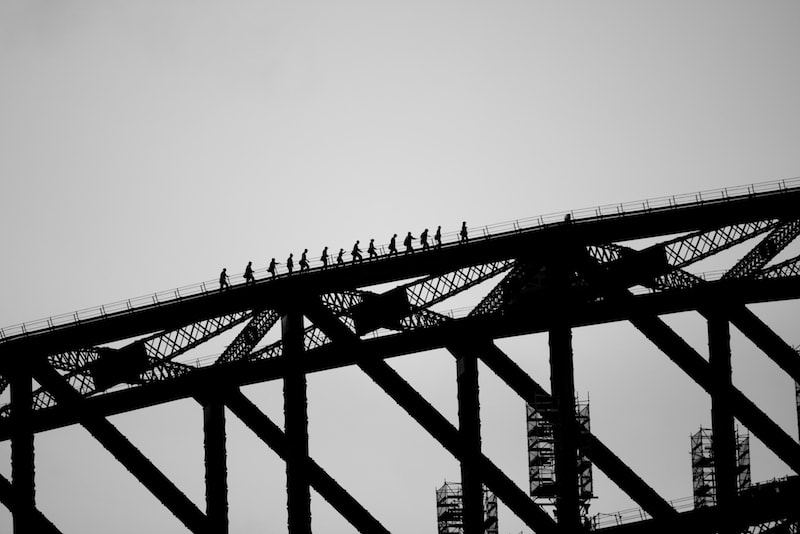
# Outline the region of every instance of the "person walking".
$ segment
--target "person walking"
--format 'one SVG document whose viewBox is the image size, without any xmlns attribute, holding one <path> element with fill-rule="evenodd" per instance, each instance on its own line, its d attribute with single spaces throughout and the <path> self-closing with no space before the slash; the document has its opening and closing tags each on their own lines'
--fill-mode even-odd
<svg viewBox="0 0 800 534">
<path fill-rule="evenodd" d="M 421 234 L 420 239 L 423 251 L 428 249 L 429 248 L 428 239 L 428 230 L 426 227 L 425 229 Z"/>
<path fill-rule="evenodd" d="M 436 249 L 441 248 L 442 243 L 441 242 L 441 226 L 439 225 L 434 236 L 435 243 L 436 243 L 435 247 L 438 248 Z"/>
<path fill-rule="evenodd" d="M 341 247 L 340 250 L 337 256 L 337 265 L 340 265 L 344 263 L 343 258 L 344 251 Z"/>
<path fill-rule="evenodd" d="M 273 279 L 276 275 L 277 263 L 274 257 L 273 257 L 270 262 L 268 267 L 267 270 L 271 275 Z"/>
<path fill-rule="evenodd" d="M 227 289 L 226 290 L 230 288 L 230 284 L 228 274 L 227 276 L 226 268 L 223 268 L 220 274 L 219 281 L 220 286 L 219 290 L 221 293 L 223 289 Z"/>
<path fill-rule="evenodd" d="M 244 278 L 247 286 L 251 283 L 255 283 L 255 279 L 252 267 L 252 261 L 249 261 L 244 272 Z"/>
<path fill-rule="evenodd" d="M 326 268 L 328 265 L 328 248 L 329 247 L 325 246 L 322 252 L 321 257 L 320 259 L 323 265 L 323 268 Z"/>
<path fill-rule="evenodd" d="M 413 250 L 412 241 L 416 239 L 412 235 L 410 230 L 405 238 L 403 243 L 405 247 L 405 253 L 413 253 Z"/>
<path fill-rule="evenodd" d="M 299 262 L 300 271 L 307 270 L 309 269 L 309 263 L 307 259 L 307 257 L 308 249 L 304 249 L 304 251 L 301 256 L 301 258 Z"/>
<path fill-rule="evenodd" d="M 370 241 L 367 252 L 368 252 L 369 256 L 370 259 L 377 258 L 377 254 L 376 249 L 374 243 L 374 239 L 373 237 Z"/>
<path fill-rule="evenodd" d="M 352 254 L 352 258 L 353 262 L 358 261 L 362 261 L 362 257 L 361 252 L 359 245 L 360 241 L 357 240 L 353 247 L 351 254 Z"/>
<path fill-rule="evenodd" d="M 396 242 L 397 234 L 395 233 L 391 239 L 388 248 L 389 252 L 388 255 L 397 254 L 398 252 L 396 248 Z"/>
<path fill-rule="evenodd" d="M 460 243 L 467 243 L 468 241 L 468 232 L 465 220 L 463 223 L 462 221 L 462 226 L 460 232 Z"/>
<path fill-rule="evenodd" d="M 287 258 L 286 267 L 287 265 L 288 274 L 292 274 L 294 262 L 293 259 L 293 253 L 290 253 L 289 257 Z"/>
</svg>

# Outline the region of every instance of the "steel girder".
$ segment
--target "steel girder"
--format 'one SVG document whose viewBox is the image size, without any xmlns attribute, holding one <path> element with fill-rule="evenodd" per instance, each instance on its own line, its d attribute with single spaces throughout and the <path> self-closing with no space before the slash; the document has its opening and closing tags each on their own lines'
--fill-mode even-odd
<svg viewBox="0 0 800 534">
<path fill-rule="evenodd" d="M 137 366 L 129 380 L 143 381 L 178 377 L 189 371 L 190 367 L 172 362 L 175 358 L 241 323 L 249 317 L 247 313 L 236 313 L 187 325 L 167 332 L 154 334 L 145 339 L 133 342 L 128 347 L 138 349 L 139 356 L 144 363 Z M 64 378 L 85 398 L 99 391 L 95 380 L 98 362 L 102 357 L 114 357 L 114 350 L 93 347 L 92 348 L 75 350 L 48 356 L 47 361 L 52 368 L 64 372 Z M 33 394 L 33 406 L 36 411 L 53 406 L 56 401 L 52 394 L 44 388 L 39 388 Z M 7 416 L 11 406 L 7 405 L 0 408 L 0 417 Z M 121 351 L 121 359 L 126 357 L 126 353 Z"/>
<path fill-rule="evenodd" d="M 94 411 L 74 388 L 67 383 L 56 371 L 44 364 L 34 368 L 34 378 L 52 393 L 56 399 L 77 413 L 81 424 L 99 442 L 168 509 L 194 534 L 203 534 L 207 528 L 206 517 L 177 487 L 105 418 Z"/>
<path fill-rule="evenodd" d="M 387 364 L 379 359 L 361 361 L 358 366 L 400 406 L 452 454 L 463 463 L 467 464 L 478 473 L 483 483 L 514 512 L 517 516 L 538 533 L 556 532 L 555 524 L 550 516 L 540 508 L 482 453 L 473 449 L 466 449 L 457 429 Z M 327 332 L 343 350 L 356 350 L 361 341 L 330 313 L 320 305 L 312 305 L 305 311 L 311 320 Z"/>
<path fill-rule="evenodd" d="M 0 501 L 4 505 L 11 511 L 16 514 L 19 506 L 12 483 L 0 474 Z M 62 532 L 37 509 L 34 509 L 32 527 L 37 533 L 52 534 L 59 534 Z"/>
<path fill-rule="evenodd" d="M 310 483 L 318 493 L 360 532 L 364 534 L 388 534 L 388 530 L 311 458 L 306 456 L 304 461 L 307 462 L 306 468 Z M 239 391 L 228 393 L 224 398 L 224 402 L 227 408 L 235 415 L 266 444 L 283 459 L 287 459 L 289 446 L 284 432 L 276 425 L 248 399 Z"/>
<path fill-rule="evenodd" d="M 552 239 L 539 242 L 543 246 L 500 258 L 492 249 L 492 240 L 469 244 L 476 251 L 485 250 L 490 259 L 439 274 L 423 256 L 398 258 L 398 263 L 427 265 L 427 276 L 380 295 L 358 290 L 319 291 L 302 296 L 314 324 L 303 332 L 301 373 L 356 363 L 449 450 L 491 484 L 500 498 L 514 505 L 517 515 L 546 532 L 554 527 L 518 488 L 513 488 L 481 454 L 463 450 L 464 430 L 454 428 L 382 360 L 424 346 L 442 346 L 463 357 L 452 340 L 473 330 L 475 325 L 487 325 L 485 340 L 515 332 L 548 330 L 547 318 L 535 316 L 533 326 L 523 327 L 519 312 L 509 313 L 509 303 L 524 293 L 540 294 L 554 291 L 551 277 L 556 245 L 565 244 L 571 251 L 566 263 L 568 287 L 557 290 L 577 302 L 577 309 L 595 310 L 582 319 L 569 318 L 568 325 L 626 319 L 640 302 L 665 302 L 682 291 L 711 288 L 713 284 L 683 271 L 684 267 L 767 232 L 771 233 L 723 276 L 726 283 L 749 279 L 754 292 L 768 280 L 792 282 L 800 273 L 798 257 L 769 268 L 767 263 L 799 233 L 795 209 L 788 201 L 774 214 L 760 204 L 753 204 L 753 214 L 736 214 L 723 203 L 692 207 L 678 225 L 667 212 L 641 214 L 639 219 L 654 216 L 653 229 L 680 229 L 691 232 L 650 248 L 666 259 L 659 272 L 635 273 L 648 250 L 631 253 L 623 246 L 582 230 L 581 222 L 554 226 Z M 282 304 L 262 308 L 267 300 L 223 317 L 239 314 L 239 322 L 250 321 L 214 365 L 220 380 L 212 379 L 210 373 L 171 360 L 217 334 L 188 334 L 188 343 L 181 338 L 203 321 L 190 323 L 173 338 L 155 333 L 165 348 L 133 342 L 144 351 L 143 368 L 135 367 L 135 387 L 128 391 L 110 391 L 95 382 L 105 355 L 101 346 L 80 347 L 52 354 L 36 364 L 36 377 L 44 387 L 33 402 L 38 413 L 31 416 L 32 428 L 42 428 L 37 421 L 71 412 L 110 450 L 114 450 L 167 507 L 184 516 L 183 523 L 196 525 L 208 519 L 198 510 L 184 507 L 179 496 L 135 453 L 105 424 L 104 415 L 136 405 L 137 391 L 158 393 L 142 405 L 181 395 L 191 397 L 198 384 L 236 385 L 271 376 L 277 378 L 286 376 L 286 356 L 282 342 L 258 350 L 255 348 L 279 316 Z M 635 312 L 637 326 L 704 388 L 718 391 L 701 356 L 688 351 L 666 326 L 658 323 L 658 304 L 648 313 Z M 796 353 L 741 304 L 732 307 L 728 319 L 795 377 L 799 372 Z M 739 391 L 726 386 L 720 396 L 730 401 L 737 416 L 797 471 L 797 451 Z M 431 305 L 508 269 L 508 275 L 473 311 L 468 320 L 454 320 L 430 309 Z M 602 452 L 593 459 L 597 466 L 605 461 L 614 481 L 656 516 L 669 517 L 675 512 L 616 458 Z M 399 332 L 371 342 L 358 338 L 365 333 L 362 310 L 386 314 L 376 326 Z M 635 285 L 650 280 L 654 298 L 637 299 L 616 293 L 620 281 Z M 586 257 L 593 258 L 607 271 L 596 278 L 582 276 Z M 608 222 L 618 241 L 635 235 L 619 221 Z M 510 383 L 528 383 L 506 365 L 501 378 Z M 502 358 L 478 355 L 483 360 L 503 369 Z M 716 227 L 707 221 L 724 212 L 726 224 Z M 402 292 L 407 308 L 394 308 L 397 294 Z M 257 377 L 242 378 L 246 368 L 257 370 Z M 689 306 L 705 314 L 714 311 L 695 304 Z M 453 249 L 453 258 L 465 256 L 464 249 Z M 219 295 L 213 298 L 225 303 L 235 298 Z M 579 434 L 578 446 L 593 438 Z M 0 421 L 0 436 L 8 426 L 8 421 Z M 701 303 L 705 293 L 694 292 Z M 348 357 L 338 354 L 343 351 L 353 353 Z M 422 272 L 409 267 L 405 272 Z"/>
</svg>

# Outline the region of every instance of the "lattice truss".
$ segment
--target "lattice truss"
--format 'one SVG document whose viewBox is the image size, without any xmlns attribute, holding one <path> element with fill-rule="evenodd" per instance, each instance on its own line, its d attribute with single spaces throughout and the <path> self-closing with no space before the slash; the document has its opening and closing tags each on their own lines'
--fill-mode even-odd
<svg viewBox="0 0 800 534">
<path fill-rule="evenodd" d="M 660 296 L 699 288 L 719 281 L 780 280 L 800 277 L 800 255 L 792 255 L 790 247 L 800 233 L 800 219 L 763 218 L 712 228 L 706 223 L 702 229 L 651 240 L 642 246 L 591 239 L 561 242 L 556 249 L 519 250 L 503 258 L 468 265 L 442 273 L 437 271 L 381 292 L 359 289 L 313 295 L 303 335 L 303 356 L 312 357 L 338 345 L 351 349 L 380 339 L 396 340 L 474 320 L 520 321 L 545 303 L 613 303 L 639 295 Z M 283 357 L 286 348 L 282 340 L 267 342 L 267 335 L 281 319 L 282 312 L 265 302 L 263 307 L 240 311 L 157 332 L 115 348 L 104 346 L 87 347 L 47 356 L 47 364 L 81 397 L 99 397 L 119 388 L 134 388 L 180 380 L 209 368 L 222 370 Z M 587 424 L 575 421 L 580 458 L 614 473 L 652 517 L 671 514 L 672 508 L 613 455 L 590 432 Z M 501 500 L 510 496 L 515 510 L 529 525 L 541 527 L 543 533 L 552 527 L 552 520 L 526 508 L 487 459 L 479 457 L 475 460 Z M 240 329 L 213 363 L 200 368 L 180 361 L 180 357 L 236 328 Z M 666 352 L 681 353 L 691 361 L 693 356 L 654 320 L 628 319 Z M 437 310 L 451 298 L 479 285 L 486 288 L 463 319 Z M 458 430 L 439 420 L 432 411 L 427 420 L 417 420 L 456 454 L 461 454 L 456 445 Z M 533 382 L 520 379 L 517 391 L 527 402 L 550 401 L 548 394 Z M 58 406 L 49 388 L 39 388 L 33 391 L 33 411 L 42 411 Z M 780 434 L 769 428 L 766 433 L 777 438 L 768 441 L 792 459 L 790 467 L 797 470 L 797 443 L 788 445 Z M 391 371 L 377 364 L 360 364 L 372 379 L 382 385 L 396 383 Z M 742 412 L 764 428 L 759 414 L 743 398 L 732 395 Z M 707 383 L 707 372 L 693 361 L 683 369 L 699 382 Z M 716 277 L 688 269 L 717 257 Z M 429 409 L 410 392 L 397 395 L 396 401 Z M 536 419 L 537 428 L 551 428 L 553 416 L 544 409 Z M 798 363 L 790 358 L 779 364 L 799 381 Z M 778 522 L 769 529 L 750 532 L 777 532 L 797 525 Z M 501 355 L 494 355 L 494 362 L 514 375 Z M 10 405 L 0 406 L 0 418 L 12 415 Z M 542 488 L 553 478 L 548 474 L 537 481 Z M 731 266 L 729 253 L 734 249 L 740 252 Z M 0 377 L 0 392 L 8 385 L 7 377 Z M 592 490 L 590 481 L 583 498 L 590 499 Z M 492 354 L 491 341 L 482 348 Z M 777 353 L 786 348 L 777 342 Z M 776 261 L 782 253 L 788 258 Z"/>
<path fill-rule="evenodd" d="M 244 326 L 213 364 L 217 366 L 239 362 L 249 362 L 278 357 L 283 354 L 283 343 L 279 340 L 254 350 L 280 318 L 280 314 L 271 308 L 258 311 L 240 312 L 190 324 L 171 331 L 154 334 L 117 350 L 104 347 L 95 347 L 51 355 L 47 360 L 82 396 L 89 397 L 121 384 L 128 386 L 174 379 L 192 372 L 197 367 L 174 360 L 237 326 Z M 443 274 L 424 277 L 392 290 L 391 295 L 400 295 L 401 306 L 397 313 L 374 326 L 402 331 L 441 324 L 449 318 L 433 311 L 431 307 L 512 268 L 514 260 L 510 259 L 467 267 Z M 360 306 L 382 300 L 384 296 L 368 291 L 346 291 L 320 295 L 321 302 L 352 331 L 356 331 L 356 322 Z M 304 331 L 304 349 L 313 350 L 331 342 L 320 328 L 310 325 Z M 34 392 L 33 406 L 35 410 L 52 407 L 56 404 L 55 398 L 42 387 Z M 0 418 L 10 414 L 10 404 L 0 408 Z M 7 386 L 5 380 L 0 386 Z"/>
<path fill-rule="evenodd" d="M 657 291 L 695 287 L 705 282 L 702 277 L 686 271 L 686 267 L 750 240 L 758 241 L 742 258 L 722 275 L 723 279 L 750 278 L 778 278 L 800 275 L 800 255 L 765 268 L 772 259 L 792 242 L 800 232 L 800 221 L 760 220 L 687 234 L 651 246 L 641 251 L 615 244 L 585 246 L 585 255 L 609 272 L 616 266 L 642 258 L 643 271 L 651 270 L 652 258 L 665 258 L 665 264 L 657 266 L 662 272 L 643 278 L 634 275 L 629 281 Z M 173 360 L 238 325 L 246 323 L 241 332 L 216 361 L 215 365 L 277 357 L 282 354 L 282 343 L 278 341 L 252 351 L 280 317 L 275 310 L 240 312 L 190 324 L 171 331 L 155 334 L 132 345 L 140 350 L 116 351 L 98 346 L 51 355 L 48 360 L 84 397 L 100 392 L 94 376 L 103 375 L 104 361 L 120 361 L 119 354 L 137 354 L 138 359 L 127 372 L 127 383 L 141 383 L 171 379 L 191 372 L 193 367 Z M 527 294 L 547 288 L 548 270 L 541 260 L 511 259 L 472 266 L 410 282 L 390 292 L 402 295 L 405 307 L 377 326 L 401 330 L 410 330 L 438 325 L 449 320 L 448 316 L 432 311 L 431 307 L 463 291 L 505 272 L 505 277 L 471 310 L 470 315 L 504 314 Z M 354 318 L 361 307 L 382 297 L 368 291 L 348 291 L 321 295 L 322 302 L 352 331 L 357 331 Z M 305 331 L 305 348 L 310 351 L 331 342 L 319 327 L 311 325 Z M 48 408 L 56 403 L 53 397 L 42 388 L 34 394 L 34 409 Z M 577 273 L 572 273 L 572 283 L 577 286 L 586 285 Z M 10 410 L 8 404 L 0 409 L 0 417 L 8 415 Z M 8 384 L 2 377 L 0 391 Z"/>
<path fill-rule="evenodd" d="M 748 534 L 796 534 L 800 533 L 800 521 L 794 520 L 776 520 L 750 527 L 746 532 Z"/>
<path fill-rule="evenodd" d="M 800 220 L 785 221 L 766 219 L 686 234 L 639 250 L 617 244 L 590 244 L 575 252 L 577 266 L 589 259 L 597 269 L 592 274 L 609 278 L 623 286 L 646 286 L 652 291 L 690 288 L 705 283 L 705 278 L 686 271 L 687 267 L 751 240 L 756 242 L 737 263 L 724 272 L 722 279 L 755 278 L 780 278 L 800 275 L 800 255 L 772 265 L 768 264 L 800 234 Z M 524 259 L 514 258 L 471 266 L 415 280 L 383 294 L 357 290 L 319 295 L 322 303 L 352 331 L 362 335 L 382 330 L 407 331 L 439 325 L 450 320 L 450 316 L 432 311 L 432 307 L 472 287 L 506 272 L 498 284 L 469 312 L 469 316 L 505 315 L 529 295 L 547 290 L 551 270 L 546 258 L 525 254 Z M 93 347 L 51 355 L 48 360 L 83 396 L 91 396 L 119 383 L 134 384 L 172 379 L 193 372 L 194 366 L 174 361 L 180 356 L 236 326 L 245 325 L 213 365 L 273 358 L 282 355 L 281 340 L 253 350 L 280 318 L 276 310 L 266 309 L 231 314 L 190 324 L 174 330 L 154 334 L 121 350 Z M 304 343 L 306 350 L 314 350 L 331 342 L 319 327 L 312 325 L 306 328 Z M 123 376 L 98 388 L 98 375 L 106 382 L 105 369 L 124 358 L 130 362 Z M 34 409 L 52 407 L 56 401 L 41 388 L 34 395 Z M 571 274 L 571 283 L 578 288 L 592 285 L 576 269 Z M 0 416 L 9 415 L 8 405 L 0 407 Z M 376 322 L 372 320 L 377 311 L 386 316 Z M 2 378 L 0 389 L 8 383 Z"/>
</svg>

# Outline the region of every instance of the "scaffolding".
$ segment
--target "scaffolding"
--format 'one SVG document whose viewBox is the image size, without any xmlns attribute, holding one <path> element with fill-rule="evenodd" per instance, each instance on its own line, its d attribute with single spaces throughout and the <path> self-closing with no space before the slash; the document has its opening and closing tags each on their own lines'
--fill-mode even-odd
<svg viewBox="0 0 800 534">
<path fill-rule="evenodd" d="M 578 453 L 578 472 L 579 496 L 582 514 L 585 518 L 588 513 L 589 503 L 590 499 L 594 498 L 593 490 L 592 467 L 588 457 L 579 450 Z M 583 431 L 588 435 L 590 432 L 590 425 L 589 404 L 588 399 L 585 401 L 580 401 L 576 400 L 576 418 Z"/>
<path fill-rule="evenodd" d="M 552 504 L 556 494 L 555 465 L 555 443 L 552 420 L 555 420 L 554 414 L 555 410 L 552 401 L 548 398 L 536 396 L 533 405 L 526 403 L 527 413 L 527 423 L 530 495 L 537 503 Z"/>
<path fill-rule="evenodd" d="M 691 436 L 691 444 L 694 508 L 713 507 L 716 503 L 716 484 L 714 464 L 713 437 L 711 429 L 701 428 Z M 735 435 L 736 447 L 736 460 L 737 490 L 741 491 L 750 488 L 751 484 L 749 437 L 749 433 L 737 430 Z"/>
<path fill-rule="evenodd" d="M 555 436 L 552 421 L 556 421 L 555 412 L 556 408 L 550 398 L 542 396 L 535 396 L 533 405 L 527 403 L 528 446 L 530 495 L 537 504 L 553 507 L 557 494 L 557 487 L 555 457 Z M 593 497 L 592 466 L 587 456 L 579 450 L 577 456 L 579 498 L 582 516 L 588 514 L 589 502 Z M 581 401 L 576 399 L 575 406 L 576 419 L 582 430 L 588 433 L 590 428 L 589 400 Z"/>
<path fill-rule="evenodd" d="M 463 534 L 464 530 L 463 523 L 463 496 L 461 483 L 449 483 L 445 481 L 442 487 L 436 490 L 438 534 Z M 497 500 L 495 495 L 484 486 L 483 490 L 484 534 L 498 534 Z"/>
<path fill-rule="evenodd" d="M 741 432 L 737 428 L 736 435 L 737 479 L 737 488 L 739 492 L 751 488 L 751 482 L 750 457 L 749 438 L 749 432 Z"/>
<path fill-rule="evenodd" d="M 699 508 L 713 506 L 716 500 L 716 486 L 713 459 L 712 438 L 710 429 L 700 428 L 697 433 L 691 435 L 691 444 L 693 487 L 694 504 L 695 508 Z"/>
</svg>

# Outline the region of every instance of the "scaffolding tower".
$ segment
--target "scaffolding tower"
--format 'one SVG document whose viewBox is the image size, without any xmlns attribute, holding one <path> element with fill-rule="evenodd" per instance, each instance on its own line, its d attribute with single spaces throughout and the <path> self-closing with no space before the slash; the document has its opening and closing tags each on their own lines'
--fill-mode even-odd
<svg viewBox="0 0 800 534">
<path fill-rule="evenodd" d="M 555 463 L 555 435 L 552 421 L 556 421 L 555 412 L 556 408 L 551 399 L 536 395 L 533 404 L 527 404 L 528 445 L 530 495 L 537 504 L 554 507 L 557 493 Z M 592 466 L 587 456 L 580 451 L 577 451 L 579 497 L 582 515 L 585 517 L 588 512 L 589 502 L 593 497 Z M 582 429 L 588 433 L 590 429 L 589 401 L 576 400 L 575 405 L 576 419 Z"/>
<path fill-rule="evenodd" d="M 716 505 L 716 484 L 714 464 L 713 437 L 711 429 L 701 428 L 691 436 L 691 446 L 693 485 L 694 507 L 699 508 L 712 506 Z M 741 491 L 751 487 L 749 436 L 748 432 L 740 432 L 737 428 L 735 437 L 736 441 L 736 458 L 737 490 Z"/>
<path fill-rule="evenodd" d="M 442 487 L 436 490 L 438 534 L 463 534 L 464 530 L 463 523 L 463 496 L 461 483 L 449 483 L 445 481 Z M 498 534 L 497 500 L 495 495 L 484 486 L 483 490 L 484 534 Z"/>
</svg>

